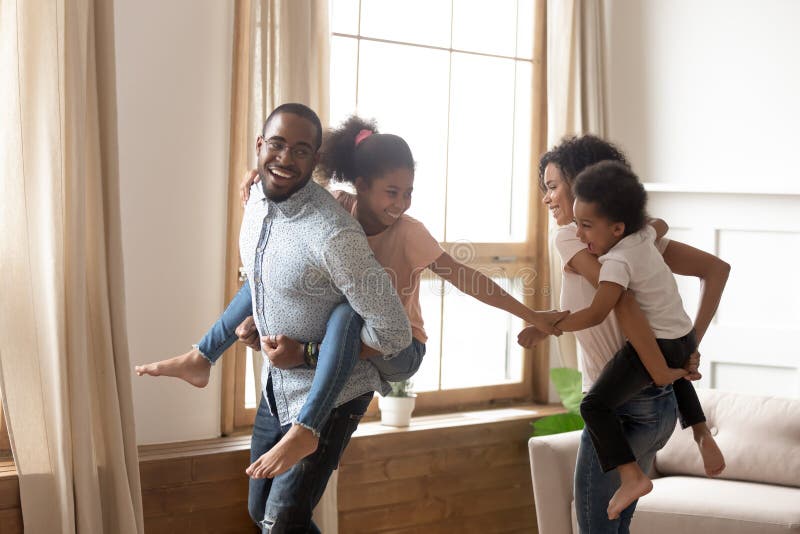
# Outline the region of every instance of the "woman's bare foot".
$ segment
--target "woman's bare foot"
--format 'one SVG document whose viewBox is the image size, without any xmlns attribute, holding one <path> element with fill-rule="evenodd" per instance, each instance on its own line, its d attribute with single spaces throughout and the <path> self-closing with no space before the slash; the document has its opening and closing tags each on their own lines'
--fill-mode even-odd
<svg viewBox="0 0 800 534">
<path fill-rule="evenodd" d="M 153 376 L 167 376 L 179 378 L 198 388 L 203 388 L 208 384 L 210 375 L 211 365 L 209 361 L 200 354 L 199 350 L 194 349 L 184 354 L 168 359 L 148 364 L 135 366 L 135 371 L 138 376 L 148 375 Z"/>
<path fill-rule="evenodd" d="M 652 482 L 641 469 L 635 461 L 618 467 L 621 480 L 621 485 L 612 497 L 608 506 L 607 511 L 609 519 L 617 519 L 622 511 L 626 509 L 631 503 L 652 491 L 653 486 Z"/>
<path fill-rule="evenodd" d="M 275 446 L 264 454 L 246 469 L 246 474 L 252 478 L 273 478 L 287 471 L 303 458 L 316 451 L 319 441 L 318 437 L 314 435 L 312 431 L 298 424 L 293 424 L 290 429 Z"/>
<path fill-rule="evenodd" d="M 698 446 L 703 461 L 705 472 L 708 476 L 717 476 L 722 473 L 726 466 L 724 457 L 713 436 L 705 423 L 701 423 L 693 426 L 694 438 Z"/>
</svg>

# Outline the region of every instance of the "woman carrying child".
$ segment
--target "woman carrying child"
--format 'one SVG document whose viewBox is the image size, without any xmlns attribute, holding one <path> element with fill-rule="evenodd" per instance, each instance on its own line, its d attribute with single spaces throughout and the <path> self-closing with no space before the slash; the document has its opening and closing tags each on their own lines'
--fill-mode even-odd
<svg viewBox="0 0 800 534">
<path fill-rule="evenodd" d="M 556 232 L 555 246 L 564 264 L 561 307 L 582 311 L 556 324 L 565 330 L 578 329 L 575 333 L 582 349 L 581 358 L 585 391 L 591 391 L 598 383 L 608 391 L 623 390 L 622 397 L 602 403 L 613 418 L 612 431 L 622 435 L 628 456 L 622 455 L 628 462 L 620 472 L 601 462 L 591 430 L 587 428 L 582 435 L 575 475 L 575 504 L 580 531 L 584 533 L 627 533 L 638 497 L 647 492 L 649 480 L 637 486 L 636 472 L 643 474 L 651 465 L 656 451 L 665 445 L 675 427 L 676 403 L 671 386 L 660 387 L 654 384 L 668 384 L 684 372 L 668 369 L 646 316 L 638 304 L 635 292 L 615 289 L 609 297 L 598 290 L 602 263 L 597 258 L 622 240 L 624 230 L 596 219 L 598 215 L 576 200 L 573 188 L 577 177 L 589 166 L 608 159 L 630 173 L 626 158 L 615 146 L 593 136 L 566 139 L 540 159 L 540 186 L 545 195 L 543 199 L 560 227 Z M 703 280 L 701 301 L 693 326 L 696 343 L 691 339 L 692 324 L 675 312 L 680 320 L 678 338 L 688 335 L 676 352 L 695 350 L 706 331 L 717 308 L 730 267 L 718 258 L 678 242 L 660 239 L 658 253 L 673 273 L 696 276 Z M 718 474 L 724 467 L 724 460 L 699 411 L 691 413 L 691 423 L 708 475 Z M 639 367 L 636 378 L 622 384 L 607 378 L 614 368 L 606 367 L 620 349 L 630 367 Z M 528 347 L 547 336 L 533 327 L 520 333 L 520 342 Z M 675 310 L 676 290 L 662 277 L 659 291 L 669 294 L 670 310 Z M 620 491 L 620 475 L 626 468 L 634 471 L 634 485 Z M 598 296 L 605 307 L 587 311 Z M 661 345 L 671 357 L 675 348 L 662 341 Z M 600 225 L 592 230 L 600 236 L 590 235 L 594 223 Z M 651 239 L 655 230 L 644 230 Z M 642 362 L 647 368 L 642 379 Z M 587 184 L 594 175 L 584 177 Z"/>
</svg>

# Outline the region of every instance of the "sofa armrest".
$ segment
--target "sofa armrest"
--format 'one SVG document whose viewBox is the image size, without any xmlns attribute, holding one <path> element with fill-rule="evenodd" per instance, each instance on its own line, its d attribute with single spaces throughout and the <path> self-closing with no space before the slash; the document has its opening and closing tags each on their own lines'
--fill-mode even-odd
<svg viewBox="0 0 800 534">
<path fill-rule="evenodd" d="M 574 472 L 580 440 L 581 430 L 555 435 L 529 438 L 529 449 L 534 497 L 539 533 L 572 533 L 572 512 Z"/>
</svg>

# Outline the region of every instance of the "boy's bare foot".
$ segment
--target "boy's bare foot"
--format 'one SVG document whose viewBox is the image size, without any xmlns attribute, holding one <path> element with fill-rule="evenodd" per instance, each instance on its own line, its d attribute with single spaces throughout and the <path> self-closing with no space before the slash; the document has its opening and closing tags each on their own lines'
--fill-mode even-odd
<svg viewBox="0 0 800 534">
<path fill-rule="evenodd" d="M 722 473 L 726 466 L 724 457 L 709 429 L 704 422 L 694 426 L 701 427 L 696 430 L 693 426 L 694 437 L 700 451 L 704 466 L 705 472 L 708 476 L 717 476 Z"/>
<path fill-rule="evenodd" d="M 184 354 L 168 359 L 148 364 L 135 366 L 135 371 L 138 376 L 148 375 L 153 376 L 167 376 L 179 378 L 198 388 L 203 388 L 208 384 L 210 375 L 211 365 L 209 361 L 204 357 L 200 353 L 196 348 Z"/>
<path fill-rule="evenodd" d="M 652 491 L 653 486 L 652 482 L 639 467 L 635 461 L 618 467 L 621 480 L 621 485 L 612 497 L 609 503 L 607 510 L 609 519 L 617 519 L 622 511 L 626 509 L 631 503 Z"/>
<path fill-rule="evenodd" d="M 318 446 L 319 440 L 312 431 L 298 424 L 293 424 L 290 429 L 275 446 L 260 457 L 246 469 L 246 474 L 252 478 L 273 478 L 287 471 L 303 458 L 315 452 Z"/>
</svg>

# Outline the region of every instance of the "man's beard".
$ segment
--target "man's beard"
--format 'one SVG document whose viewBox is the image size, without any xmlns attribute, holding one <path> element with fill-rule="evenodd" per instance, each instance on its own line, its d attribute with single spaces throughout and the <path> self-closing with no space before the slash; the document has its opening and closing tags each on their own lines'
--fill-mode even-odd
<svg viewBox="0 0 800 534">
<path fill-rule="evenodd" d="M 292 189 L 287 192 L 279 193 L 270 191 L 267 185 L 267 181 L 272 179 L 272 178 L 268 171 L 264 169 L 258 169 L 262 189 L 266 197 L 271 201 L 277 203 L 283 202 L 292 196 L 296 192 L 307 184 L 311 180 L 312 173 L 297 183 Z"/>
</svg>

